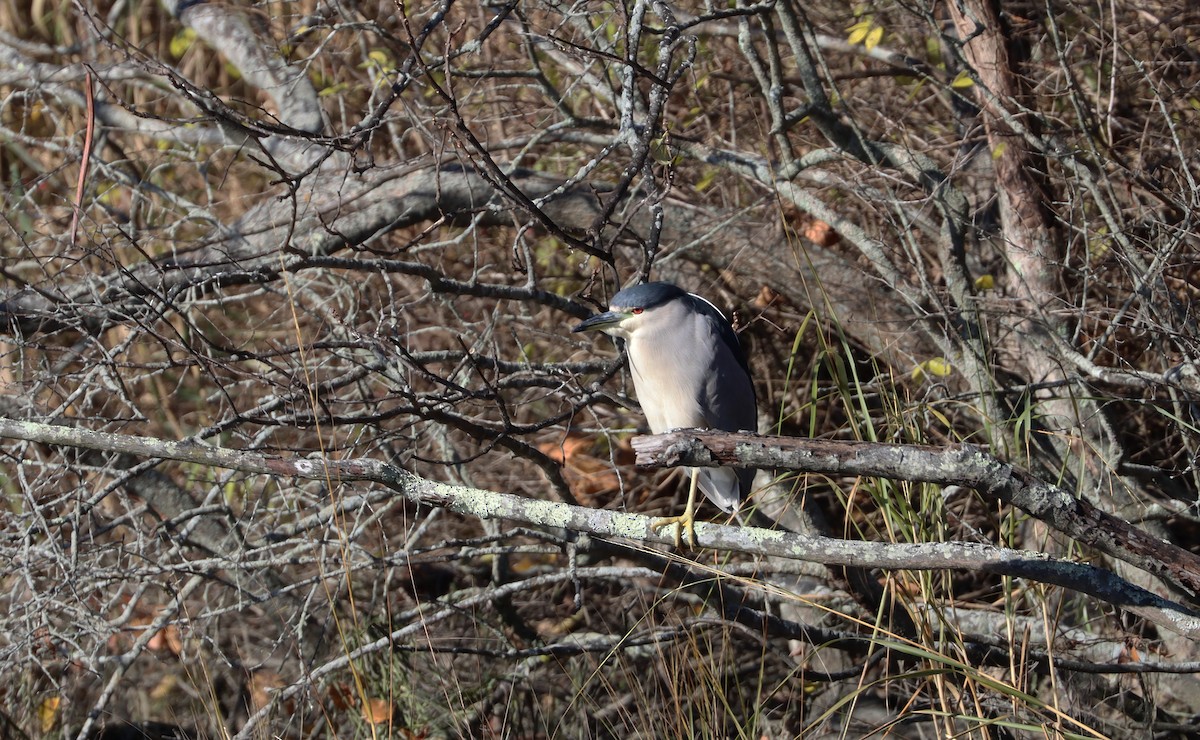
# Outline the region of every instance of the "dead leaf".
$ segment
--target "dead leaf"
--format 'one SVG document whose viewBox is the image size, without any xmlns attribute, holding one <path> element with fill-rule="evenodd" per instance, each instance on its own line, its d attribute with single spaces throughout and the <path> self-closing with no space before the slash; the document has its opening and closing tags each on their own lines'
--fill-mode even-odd
<svg viewBox="0 0 1200 740">
<path fill-rule="evenodd" d="M 752 303 L 755 308 L 762 310 L 770 307 L 781 297 L 778 293 L 768 286 L 764 285 L 760 289 Z"/>
<path fill-rule="evenodd" d="M 542 639 L 553 639 L 571 633 L 585 621 L 585 613 L 581 611 L 562 619 L 552 618 L 540 620 L 535 623 L 535 630 Z"/>
<path fill-rule="evenodd" d="M 610 460 L 596 457 L 588 453 L 593 443 L 590 438 L 571 434 L 558 443 L 551 442 L 540 445 L 539 449 L 548 456 L 563 465 L 564 476 L 570 486 L 572 491 L 584 505 L 595 506 L 602 494 L 619 491 L 620 485 L 619 477 Z M 628 442 L 623 440 L 620 444 L 628 446 Z"/>
<path fill-rule="evenodd" d="M 1143 662 L 1140 654 L 1136 646 L 1129 644 L 1122 649 L 1117 660 L 1118 664 L 1138 663 Z"/>
<path fill-rule="evenodd" d="M 818 219 L 814 219 L 806 225 L 803 231 L 803 236 L 807 239 L 821 246 L 826 247 L 832 246 L 840 240 L 840 235 L 835 231 L 831 225 Z"/>
<path fill-rule="evenodd" d="M 252 708 L 256 711 L 268 705 L 271 700 L 270 693 L 287 685 L 281 675 L 267 670 L 260 670 L 251 674 L 247 680 L 246 689 Z"/>
<path fill-rule="evenodd" d="M 384 699 L 376 698 L 368 698 L 363 708 L 363 714 L 365 719 L 372 724 L 377 724 L 390 723 L 392 720 L 394 707 L 392 703 Z"/>
<path fill-rule="evenodd" d="M 147 647 L 154 652 L 165 653 L 173 656 L 178 657 L 182 651 L 182 640 L 178 629 L 175 625 L 169 624 L 161 628 L 148 642 Z"/>
<path fill-rule="evenodd" d="M 344 711 L 356 705 L 357 701 L 353 691 L 348 684 L 343 682 L 330 685 L 328 689 L 328 694 L 333 708 L 339 711 Z"/>
<path fill-rule="evenodd" d="M 521 575 L 525 575 L 530 573 L 537 568 L 556 564 L 558 555 L 554 553 L 519 553 L 513 555 L 508 564 L 511 571 L 516 574 Z"/>
<path fill-rule="evenodd" d="M 150 692 L 149 697 L 156 701 L 160 702 L 168 698 L 180 683 L 178 677 L 173 674 L 166 674 Z"/>
</svg>

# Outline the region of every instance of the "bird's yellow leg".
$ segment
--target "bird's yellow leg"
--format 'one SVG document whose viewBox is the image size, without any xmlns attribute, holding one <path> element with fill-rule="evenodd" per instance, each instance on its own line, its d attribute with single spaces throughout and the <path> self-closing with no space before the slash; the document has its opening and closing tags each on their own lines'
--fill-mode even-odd
<svg viewBox="0 0 1200 740">
<path fill-rule="evenodd" d="M 685 532 L 690 547 L 694 549 L 696 545 L 696 541 L 694 529 L 694 512 L 696 495 L 698 484 L 698 469 L 692 469 L 687 504 L 683 515 L 655 519 L 650 525 L 652 530 L 657 531 L 671 525 L 675 525 L 675 547 L 681 547 L 681 534 Z"/>
</svg>

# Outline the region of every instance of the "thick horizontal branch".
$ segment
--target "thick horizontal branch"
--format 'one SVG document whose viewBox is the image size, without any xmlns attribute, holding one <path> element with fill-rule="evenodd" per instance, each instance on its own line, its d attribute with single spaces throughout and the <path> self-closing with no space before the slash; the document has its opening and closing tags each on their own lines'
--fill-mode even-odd
<svg viewBox="0 0 1200 740">
<path fill-rule="evenodd" d="M 382 503 L 399 493 L 415 504 L 443 507 L 461 514 L 484 519 L 504 519 L 638 541 L 670 544 L 674 538 L 654 532 L 648 516 L 568 505 L 426 480 L 390 464 L 371 459 L 283 458 L 204 445 L 193 441 L 172 441 L 0 418 L 0 437 L 193 463 L 247 472 L 337 483 L 359 481 L 379 483 L 388 489 L 337 498 L 336 502 L 295 525 L 297 531 L 336 519 L 344 512 Z M 830 565 L 917 570 L 953 569 L 974 570 L 1035 580 L 1089 594 L 1191 638 L 1200 640 L 1200 614 L 1139 588 L 1100 568 L 1054 559 L 1045 554 L 969 543 L 889 544 L 835 539 L 755 528 L 699 523 L 696 527 L 697 539 L 713 549 L 789 558 Z"/>
<path fill-rule="evenodd" d="M 1022 510 L 1081 543 L 1147 571 L 1194 596 L 1200 592 L 1200 556 L 1151 535 L 1077 497 L 968 444 L 942 447 L 775 437 L 694 430 L 685 430 L 633 439 L 637 464 L 645 467 L 692 466 L 723 466 L 790 470 L 833 475 L 873 476 L 897 480 L 964 486 Z"/>
</svg>

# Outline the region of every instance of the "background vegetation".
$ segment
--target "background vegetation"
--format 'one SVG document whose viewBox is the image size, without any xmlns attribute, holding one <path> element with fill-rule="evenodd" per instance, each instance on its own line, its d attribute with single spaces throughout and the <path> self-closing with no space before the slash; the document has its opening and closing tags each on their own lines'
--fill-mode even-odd
<svg viewBox="0 0 1200 740">
<path fill-rule="evenodd" d="M 661 515 L 680 506 L 679 473 L 635 469 L 629 441 L 642 424 L 615 345 L 568 331 L 623 285 L 649 278 L 675 280 L 733 315 L 756 378 L 762 431 L 796 437 L 944 445 L 969 441 L 1161 539 L 1194 549 L 1199 528 L 1196 206 L 1199 202 L 1200 11 L 1185 3 L 810 2 L 342 2 L 196 3 L 6 3 L 0 17 L 0 208 L 0 417 L 315 460 L 373 458 L 435 481 L 599 508 Z M 426 507 L 362 481 L 312 480 L 9 440 L 0 453 L 0 736 L 400 736 L 1021 737 L 1192 736 L 1200 713 L 1197 643 L 1097 597 L 984 569 L 833 568 L 703 549 L 693 552 Z M 794 475 L 773 486 L 801 531 L 876 543 L 984 543 L 1093 563 L 1180 605 L 1196 595 L 1097 552 L 981 492 L 903 479 Z"/>
</svg>

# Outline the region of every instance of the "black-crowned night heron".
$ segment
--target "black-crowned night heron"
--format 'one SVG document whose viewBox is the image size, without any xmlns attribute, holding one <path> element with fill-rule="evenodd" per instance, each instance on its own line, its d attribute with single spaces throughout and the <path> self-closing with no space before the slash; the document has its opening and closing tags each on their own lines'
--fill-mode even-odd
<svg viewBox="0 0 1200 740">
<path fill-rule="evenodd" d="M 706 428 L 730 431 L 756 431 L 757 422 L 756 398 L 746 360 L 732 326 L 713 304 L 672 284 L 657 281 L 621 290 L 612 298 L 609 311 L 594 316 L 577 325 L 572 331 L 598 330 L 625 340 L 634 386 L 652 433 L 688 428 Z M 733 513 L 750 490 L 755 471 L 718 468 L 692 468 L 688 499 L 683 515 L 658 519 L 652 525 L 655 531 L 674 524 L 677 547 L 682 531 L 695 548 L 694 517 L 696 486 L 722 510 Z"/>
</svg>

